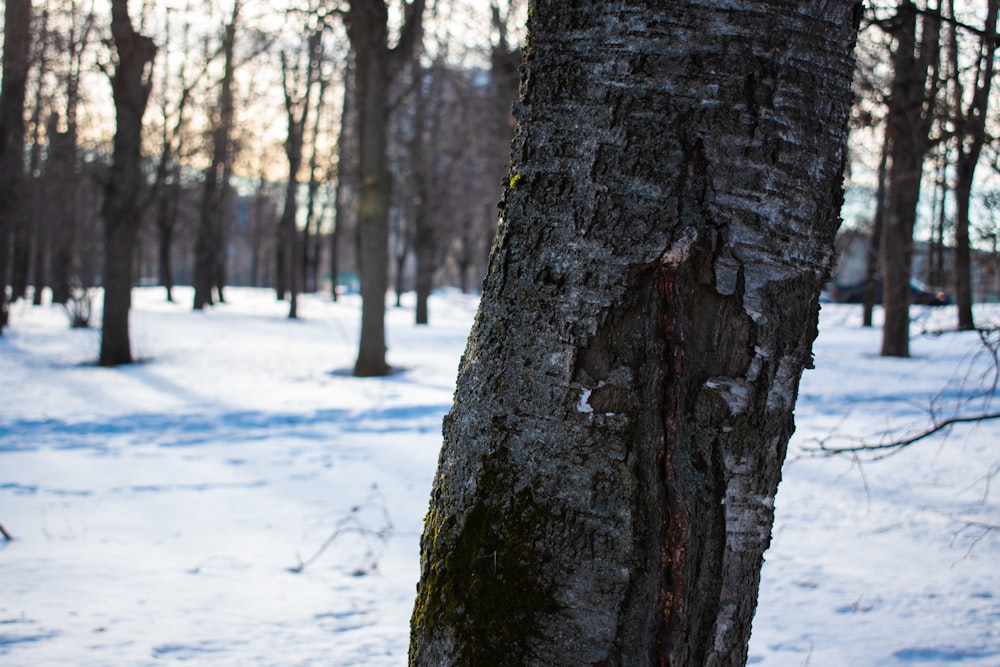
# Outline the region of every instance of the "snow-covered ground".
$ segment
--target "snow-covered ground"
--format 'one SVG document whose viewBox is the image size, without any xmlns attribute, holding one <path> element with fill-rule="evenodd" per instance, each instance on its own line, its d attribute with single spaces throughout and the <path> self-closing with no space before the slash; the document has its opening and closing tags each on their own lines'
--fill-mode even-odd
<svg viewBox="0 0 1000 667">
<path fill-rule="evenodd" d="M 228 302 L 203 313 L 190 312 L 190 291 L 178 289 L 179 304 L 167 304 L 158 288 L 135 290 L 133 351 L 144 363 L 116 369 L 95 368 L 99 332 L 69 329 L 60 308 L 14 305 L 11 327 L 0 340 L 0 523 L 17 539 L 0 545 L 0 665 L 390 665 L 405 665 L 409 617 L 418 571 L 418 540 L 440 442 L 440 419 L 449 407 L 456 369 L 477 302 L 454 293 L 431 298 L 431 327 L 415 327 L 411 307 L 388 311 L 389 361 L 402 371 L 382 380 L 349 377 L 356 349 L 358 301 L 305 296 L 300 303 L 301 321 L 290 321 L 270 290 L 229 289 Z M 802 451 L 829 436 L 877 434 L 889 428 L 921 428 L 930 405 L 948 417 L 957 396 L 971 412 L 983 407 L 967 369 L 981 343 L 975 334 L 913 337 L 911 360 L 878 358 L 879 332 L 858 327 L 856 307 L 825 306 L 813 369 L 804 378 L 797 414 L 798 428 L 779 495 L 773 547 L 768 551 L 749 664 L 769 666 L 1000 665 L 1000 531 L 989 530 L 1000 518 L 989 475 L 1000 465 L 1000 421 L 963 426 L 879 462 L 807 457 Z M 915 310 L 915 329 L 951 325 L 954 310 Z"/>
</svg>

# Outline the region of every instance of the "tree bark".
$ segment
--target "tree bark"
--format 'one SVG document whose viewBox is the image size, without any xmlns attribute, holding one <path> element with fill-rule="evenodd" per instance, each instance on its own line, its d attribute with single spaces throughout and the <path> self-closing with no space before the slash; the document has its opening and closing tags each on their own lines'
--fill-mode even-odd
<svg viewBox="0 0 1000 667">
<path fill-rule="evenodd" d="M 0 335 L 8 322 L 7 286 L 8 282 L 11 237 L 23 217 L 23 193 L 25 189 L 24 158 L 24 109 L 31 43 L 31 24 L 32 6 L 30 0 L 7 0 L 5 6 L 2 86 L 0 84 Z"/>
<path fill-rule="evenodd" d="M 410 662 L 415 665 L 743 665 L 763 554 L 770 540 L 773 506 L 801 371 L 810 361 L 821 285 L 829 272 L 839 214 L 856 19 L 861 7 L 850 0 L 792 3 L 770 0 L 656 4 L 626 0 L 538 0 L 533 4 L 512 163 L 483 299 L 461 366 L 454 406 L 445 420 L 444 443 L 421 544 L 421 577 L 411 625 Z"/>
<path fill-rule="evenodd" d="M 150 38 L 134 31 L 128 13 L 127 0 L 112 0 L 112 33 L 118 60 L 112 79 L 116 116 L 116 132 L 114 138 L 111 172 L 106 183 L 102 214 L 105 231 L 104 308 L 99 364 L 104 366 L 132 363 L 129 335 L 129 316 L 133 275 L 133 259 L 136 237 L 141 218 L 141 195 L 145 186 L 141 157 L 142 122 L 152 82 L 152 66 L 156 53 L 156 46 Z"/>
</svg>

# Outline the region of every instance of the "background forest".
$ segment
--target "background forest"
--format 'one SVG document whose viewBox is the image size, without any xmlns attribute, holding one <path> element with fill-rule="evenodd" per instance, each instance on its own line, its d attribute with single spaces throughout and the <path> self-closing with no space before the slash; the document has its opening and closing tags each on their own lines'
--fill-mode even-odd
<svg viewBox="0 0 1000 667">
<path fill-rule="evenodd" d="M 130 285 L 161 285 L 172 300 L 174 284 L 195 285 L 194 309 L 223 300 L 225 285 L 272 286 L 294 319 L 299 292 L 358 290 L 365 281 L 375 292 L 416 290 L 418 323 L 427 321 L 426 297 L 434 286 L 449 285 L 475 292 L 485 271 L 514 123 L 510 110 L 515 99 L 526 3 L 437 0 L 430 2 L 224 2 L 189 0 L 126 5 L 79 0 L 40 3 L 18 0 L 6 4 L 3 122 L 4 190 L 0 205 L 0 273 L 8 287 L 1 301 L 22 299 L 70 303 L 85 322 L 90 289 L 119 274 Z M 1000 274 L 996 259 L 1000 204 L 994 94 L 997 3 L 985 0 L 867 2 L 861 26 L 844 230 L 834 283 L 864 287 L 851 295 L 869 305 L 884 296 L 888 310 L 882 353 L 907 356 L 905 310 L 915 280 L 957 302 L 960 328 L 973 328 L 971 303 L 1000 297 Z M 114 184 L 116 112 L 126 106 L 110 85 L 125 68 L 112 29 L 111 5 L 119 6 L 132 36 L 149 40 L 150 52 L 136 70 L 134 85 L 144 100 L 137 157 L 142 176 L 129 191 L 128 271 L 108 272 L 114 258 L 109 203 Z M 361 374 L 385 373 L 384 359 L 377 357 Z M 375 218 L 358 217 L 372 191 Z M 379 282 L 361 280 L 364 265 Z M 128 354 L 101 363 L 130 361 Z"/>
</svg>

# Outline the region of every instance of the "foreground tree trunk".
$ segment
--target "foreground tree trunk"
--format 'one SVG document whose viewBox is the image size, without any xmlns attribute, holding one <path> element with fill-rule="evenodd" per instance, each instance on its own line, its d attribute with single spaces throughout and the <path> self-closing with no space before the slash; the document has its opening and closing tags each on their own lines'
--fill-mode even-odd
<svg viewBox="0 0 1000 667">
<path fill-rule="evenodd" d="M 134 31 L 128 13 L 127 0 L 112 0 L 112 34 L 118 59 L 112 81 L 116 120 L 111 171 L 105 186 L 105 195 L 102 207 L 102 218 L 105 228 L 104 309 L 99 365 L 108 366 L 132 363 L 129 335 L 129 316 L 133 275 L 133 259 L 136 236 L 141 219 L 141 197 L 145 184 L 141 160 L 141 144 L 142 122 L 152 82 L 152 65 L 157 49 L 150 38 Z"/>
<path fill-rule="evenodd" d="M 31 17 L 32 9 L 30 0 L 7 0 L 5 6 L 2 86 L 0 86 L 0 335 L 8 322 L 8 309 L 6 291 L 9 270 L 8 263 L 11 236 L 22 214 L 24 183 L 24 109 L 31 40 Z"/>
<path fill-rule="evenodd" d="M 778 1 L 712 2 L 645 3 L 632 0 L 535 0 L 531 16 L 517 135 L 501 221 L 481 306 L 462 362 L 454 407 L 445 420 L 444 443 L 422 541 L 422 571 L 412 622 L 410 661 L 416 665 L 743 665 L 763 554 L 770 540 L 773 506 L 801 371 L 810 359 L 820 288 L 828 272 L 838 225 L 856 12 L 853 0 L 792 3 Z"/>
</svg>

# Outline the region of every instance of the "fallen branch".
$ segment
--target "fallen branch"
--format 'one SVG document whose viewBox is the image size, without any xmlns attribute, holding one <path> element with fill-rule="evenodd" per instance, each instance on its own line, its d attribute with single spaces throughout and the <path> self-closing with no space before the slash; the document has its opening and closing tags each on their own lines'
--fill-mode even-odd
<svg viewBox="0 0 1000 667">
<path fill-rule="evenodd" d="M 304 560 L 296 553 L 299 561 L 298 565 L 288 568 L 289 572 L 300 573 L 309 565 L 319 559 L 328 548 L 341 536 L 347 534 L 357 534 L 366 538 L 373 537 L 384 543 L 391 535 L 393 531 L 393 526 L 387 509 L 377 487 L 373 485 L 373 493 L 365 504 L 352 507 L 350 513 L 340 518 L 337 522 L 333 531 L 312 556 Z M 358 517 L 362 508 L 373 506 L 380 510 L 383 516 L 383 525 L 377 529 L 370 528 L 362 523 Z M 355 570 L 356 575 L 362 575 L 367 572 L 362 566 Z M 370 545 L 366 556 L 373 556 L 373 550 Z M 370 567 L 377 568 L 377 559 Z"/>
<path fill-rule="evenodd" d="M 2 524 L 0 524 L 0 533 L 5 541 L 11 541 L 14 539 L 10 533 L 6 530 Z"/>
</svg>

